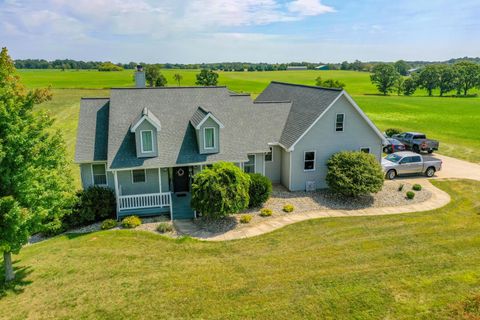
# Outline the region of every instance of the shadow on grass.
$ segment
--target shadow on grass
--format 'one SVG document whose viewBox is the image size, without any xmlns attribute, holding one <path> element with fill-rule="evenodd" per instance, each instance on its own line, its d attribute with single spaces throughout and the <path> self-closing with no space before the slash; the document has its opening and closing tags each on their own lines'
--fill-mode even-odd
<svg viewBox="0 0 480 320">
<path fill-rule="evenodd" d="M 32 273 L 32 267 L 20 267 L 16 268 L 15 265 L 19 262 L 18 260 L 13 262 L 14 266 L 15 278 L 12 282 L 5 283 L 5 272 L 3 260 L 0 269 L 0 300 L 9 294 L 13 294 L 17 295 L 22 293 L 26 286 L 30 285 L 33 282 L 25 279 Z"/>
</svg>

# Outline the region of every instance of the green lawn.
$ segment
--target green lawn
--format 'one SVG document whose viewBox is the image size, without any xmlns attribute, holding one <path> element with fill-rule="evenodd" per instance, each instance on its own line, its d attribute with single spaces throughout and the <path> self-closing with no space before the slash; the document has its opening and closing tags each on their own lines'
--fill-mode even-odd
<svg viewBox="0 0 480 320">
<path fill-rule="evenodd" d="M 308 319 L 319 318 L 344 319 L 453 319 L 451 312 L 467 299 L 478 294 L 480 289 L 480 182 L 466 181 L 433 181 L 452 196 L 453 201 L 444 208 L 429 212 L 387 216 L 335 218 L 312 220 L 288 226 L 266 235 L 237 241 L 214 243 L 185 239 L 174 241 L 152 233 L 129 231 L 107 231 L 78 236 L 61 236 L 23 249 L 20 255 L 14 257 L 19 279 L 15 286 L 0 288 L 0 314 L 11 319 L 37 318 L 85 319 L 190 318 L 215 319 Z"/>
<path fill-rule="evenodd" d="M 394 126 L 406 130 L 424 131 L 432 138 L 441 140 L 440 153 L 480 163 L 480 98 L 427 97 L 424 91 L 419 90 L 414 97 L 376 95 L 376 89 L 370 82 L 368 73 L 347 71 L 278 71 L 276 72 L 220 72 L 219 83 L 239 92 L 250 92 L 254 98 L 273 80 L 314 85 L 316 76 L 321 75 L 324 79 L 331 78 L 337 79 L 347 84 L 346 89 L 381 130 Z M 27 86 L 33 88 L 51 86 L 54 90 L 54 100 L 42 106 L 59 116 L 58 126 L 65 130 L 65 135 L 73 150 L 79 101 L 79 96 L 106 96 L 109 92 L 103 88 L 133 86 L 133 71 L 129 70 L 120 72 L 99 72 L 94 70 L 80 71 L 34 70 L 20 70 L 19 73 Z M 185 77 L 180 85 L 194 85 L 197 70 L 162 70 L 170 85 L 177 85 L 173 80 L 173 74 L 180 73 Z"/>
</svg>

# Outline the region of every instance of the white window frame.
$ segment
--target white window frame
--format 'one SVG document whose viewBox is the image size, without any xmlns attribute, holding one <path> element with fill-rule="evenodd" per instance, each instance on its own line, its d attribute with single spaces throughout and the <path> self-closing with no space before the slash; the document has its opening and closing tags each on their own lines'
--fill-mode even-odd
<svg viewBox="0 0 480 320">
<path fill-rule="evenodd" d="M 203 130 L 204 149 L 207 150 L 217 149 L 216 148 L 216 128 L 214 127 L 204 127 Z M 206 130 L 208 129 L 213 129 L 213 147 L 207 147 L 206 144 Z"/>
<path fill-rule="evenodd" d="M 108 186 L 108 179 L 107 175 L 106 164 L 102 163 L 92 163 L 91 165 L 92 183 L 93 186 L 99 186 L 103 187 Z M 105 178 L 106 184 L 95 184 L 95 176 L 93 168 L 94 165 L 103 165 L 105 170 Z"/>
<path fill-rule="evenodd" d="M 254 157 L 253 166 L 253 173 L 256 173 L 256 154 L 247 154 L 247 158 L 248 156 L 252 156 Z M 245 173 L 245 164 L 249 163 L 247 162 L 249 161 L 243 163 L 243 170 Z"/>
<path fill-rule="evenodd" d="M 304 167 L 303 165 L 304 172 L 312 172 L 316 170 L 316 150 L 307 150 L 309 151 L 304 151 Z M 305 169 L 305 162 L 308 161 L 313 161 L 313 169 Z M 312 152 L 314 153 L 314 159 L 312 160 L 306 160 L 306 153 L 309 153 Z"/>
<path fill-rule="evenodd" d="M 335 132 L 344 132 L 345 130 L 346 117 L 345 113 L 336 113 L 335 116 L 335 126 L 334 128 Z M 343 115 L 342 130 L 338 131 L 337 130 L 337 121 L 338 115 Z"/>
<path fill-rule="evenodd" d="M 141 152 L 144 153 L 153 153 L 155 149 L 154 144 L 153 130 L 142 130 L 141 129 L 140 134 Z M 150 132 L 151 134 L 151 140 L 152 150 L 146 151 L 145 149 L 144 151 L 143 136 L 143 132 Z"/>
<path fill-rule="evenodd" d="M 132 184 L 146 183 L 147 181 L 146 169 L 132 169 L 131 172 L 131 176 Z M 135 171 L 139 171 L 142 170 L 144 171 L 145 180 L 143 181 L 135 182 L 133 176 L 134 178 L 133 173 Z"/>
<path fill-rule="evenodd" d="M 359 150 L 360 152 L 364 152 L 364 151 L 361 150 L 364 149 L 368 149 L 368 152 L 365 152 L 366 153 L 370 154 L 371 152 L 371 148 L 369 147 L 360 147 Z"/>
<path fill-rule="evenodd" d="M 270 152 L 268 153 L 271 153 L 271 160 L 266 160 L 267 152 L 265 155 L 264 161 L 267 162 L 273 162 L 274 160 L 274 154 L 273 149 L 275 149 L 271 146 L 268 148 L 270 148 Z"/>
</svg>

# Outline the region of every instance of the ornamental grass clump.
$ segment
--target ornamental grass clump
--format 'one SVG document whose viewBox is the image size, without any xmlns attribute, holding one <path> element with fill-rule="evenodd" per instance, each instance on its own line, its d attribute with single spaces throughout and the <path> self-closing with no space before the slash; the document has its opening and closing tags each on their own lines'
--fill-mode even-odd
<svg viewBox="0 0 480 320">
<path fill-rule="evenodd" d="M 294 211 L 294 206 L 290 204 L 286 204 L 285 206 L 284 204 L 283 210 L 284 212 L 289 213 Z"/>
<path fill-rule="evenodd" d="M 127 216 L 129 217 L 125 217 L 122 221 L 121 224 L 123 228 L 129 228 L 127 229 L 135 228 L 141 225 L 141 220 L 139 217 L 135 216 Z"/>
<path fill-rule="evenodd" d="M 117 221 L 113 219 L 107 219 L 102 222 L 101 227 L 102 230 L 106 230 L 111 229 L 117 226 Z"/>
<path fill-rule="evenodd" d="M 240 217 L 240 222 L 244 224 L 250 223 L 250 222 L 252 219 L 253 218 L 252 215 L 248 214 L 245 214 Z"/>
<path fill-rule="evenodd" d="M 273 212 L 271 209 L 267 208 L 264 208 L 260 210 L 260 216 L 265 217 L 272 216 Z"/>
<path fill-rule="evenodd" d="M 165 233 L 172 232 L 173 230 L 173 225 L 167 222 L 161 222 L 157 227 L 157 231 L 161 233 Z"/>
</svg>

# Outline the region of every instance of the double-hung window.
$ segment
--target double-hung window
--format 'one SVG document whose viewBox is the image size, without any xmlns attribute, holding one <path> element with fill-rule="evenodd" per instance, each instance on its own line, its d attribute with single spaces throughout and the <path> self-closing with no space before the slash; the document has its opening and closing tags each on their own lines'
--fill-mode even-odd
<svg viewBox="0 0 480 320">
<path fill-rule="evenodd" d="M 255 173 L 255 155 L 251 154 L 253 155 L 248 155 L 248 162 L 244 163 L 244 172 L 249 173 Z"/>
<path fill-rule="evenodd" d="M 265 161 L 268 162 L 272 162 L 273 160 L 273 149 L 272 147 L 268 148 L 271 150 L 265 154 Z"/>
<path fill-rule="evenodd" d="M 360 151 L 366 153 L 370 153 L 370 148 L 366 147 L 362 147 L 361 149 L 360 147 Z"/>
<path fill-rule="evenodd" d="M 304 154 L 304 171 L 314 171 L 315 169 L 315 151 L 306 151 Z"/>
<path fill-rule="evenodd" d="M 341 113 L 337 114 L 336 113 L 336 117 L 335 130 L 337 132 L 343 132 L 344 130 L 345 118 L 345 114 Z"/>
<path fill-rule="evenodd" d="M 141 183 L 146 181 L 146 173 L 144 169 L 141 169 L 137 170 L 132 170 L 132 182 L 135 183 Z"/>
<path fill-rule="evenodd" d="M 153 132 L 150 130 L 145 130 L 141 131 L 141 149 L 142 153 L 146 153 L 153 152 Z"/>
<path fill-rule="evenodd" d="M 92 167 L 93 184 L 96 185 L 103 186 L 107 185 L 106 169 L 105 164 L 93 164 Z"/>
<path fill-rule="evenodd" d="M 204 143 L 205 149 L 214 149 L 215 147 L 215 128 L 213 127 L 208 127 L 204 128 Z"/>
</svg>

